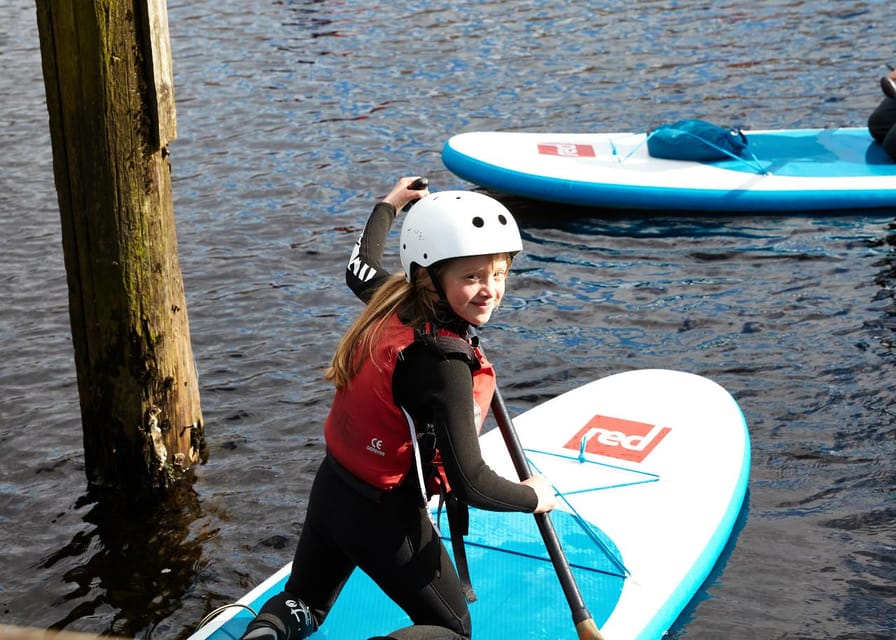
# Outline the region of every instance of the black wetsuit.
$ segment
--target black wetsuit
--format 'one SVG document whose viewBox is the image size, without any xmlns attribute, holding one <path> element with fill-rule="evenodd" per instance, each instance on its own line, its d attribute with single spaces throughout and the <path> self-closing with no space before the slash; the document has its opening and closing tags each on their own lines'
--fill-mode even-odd
<svg viewBox="0 0 896 640">
<path fill-rule="evenodd" d="M 293 572 L 284 590 L 308 604 L 318 624 L 322 623 L 354 567 L 362 568 L 411 618 L 414 624 L 389 636 L 403 640 L 463 639 L 471 637 L 470 617 L 459 578 L 422 501 L 415 471 L 410 471 L 406 484 L 385 494 L 372 493 L 328 459 L 321 465 L 312 488 L 308 511 L 294 559 Z M 474 415 L 473 386 L 470 366 L 463 358 L 451 358 L 416 343 L 405 349 L 393 373 L 393 388 L 397 401 L 413 416 L 424 416 L 433 424 L 437 446 L 452 491 L 463 503 L 487 510 L 533 512 L 538 504 L 534 489 L 505 479 L 493 472 L 482 459 Z M 395 218 L 395 209 L 382 202 L 375 207 L 367 223 L 358 252 L 346 270 L 347 285 L 365 302 L 390 274 L 382 267 L 383 244 Z M 462 336 L 467 327 L 455 325 L 450 328 Z"/>
</svg>

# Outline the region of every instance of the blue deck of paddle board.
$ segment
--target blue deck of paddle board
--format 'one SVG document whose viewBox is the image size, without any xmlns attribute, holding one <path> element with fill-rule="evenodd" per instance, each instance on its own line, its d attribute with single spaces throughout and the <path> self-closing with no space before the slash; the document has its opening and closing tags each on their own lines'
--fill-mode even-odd
<svg viewBox="0 0 896 640">
<path fill-rule="evenodd" d="M 872 141 L 868 133 L 861 129 L 808 131 L 792 130 L 751 134 L 747 132 L 749 152 L 755 156 L 764 170 L 777 176 L 822 178 L 829 177 L 891 177 L 896 181 L 896 162 L 886 154 L 882 146 Z M 731 170 L 755 173 L 756 169 L 751 162 L 731 159 L 709 163 L 715 166 Z"/>
<path fill-rule="evenodd" d="M 576 639 L 576 633 L 568 606 L 532 515 L 517 513 L 490 513 L 471 510 L 471 531 L 466 541 L 471 575 L 478 600 L 469 605 L 477 638 L 485 640 L 551 640 Z M 552 519 L 590 613 L 599 628 L 608 619 L 617 603 L 626 579 L 623 558 L 614 544 L 602 531 L 565 512 L 554 511 Z M 311 639 L 362 639 L 383 634 L 410 624 L 407 616 L 362 572 L 356 571 L 350 579 L 326 622 Z M 639 640 L 657 640 L 669 628 L 705 580 L 730 537 L 734 522 L 742 506 L 750 457 L 748 448 L 745 453 L 742 479 L 726 514 L 689 576 L 660 610 L 653 613 L 638 636 Z M 238 640 L 253 615 L 242 609 L 211 636 L 212 640 Z M 272 595 L 281 591 L 286 579 L 285 575 L 251 605 L 256 610 Z"/>
<path fill-rule="evenodd" d="M 471 511 L 470 534 L 466 539 L 471 578 L 478 600 L 469 606 L 477 638 L 487 640 L 534 640 L 576 638 L 576 633 L 568 606 L 534 519 L 530 514 Z M 618 567 L 623 561 L 616 546 L 604 533 L 569 514 L 556 511 L 552 519 L 592 617 L 599 626 L 609 617 L 619 598 L 625 578 Z M 406 615 L 363 572 L 355 571 L 323 626 L 312 639 L 361 639 L 384 634 L 410 624 Z M 243 609 L 211 637 L 215 640 L 238 639 L 253 615 Z M 256 611 L 268 597 L 282 590 L 285 577 L 259 598 L 253 607 Z"/>
</svg>

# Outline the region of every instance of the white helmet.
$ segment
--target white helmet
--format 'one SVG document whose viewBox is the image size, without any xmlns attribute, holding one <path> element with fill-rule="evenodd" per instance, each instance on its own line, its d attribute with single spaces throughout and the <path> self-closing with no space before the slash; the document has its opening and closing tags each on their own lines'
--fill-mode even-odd
<svg viewBox="0 0 896 640">
<path fill-rule="evenodd" d="M 407 214 L 402 227 L 400 239 L 400 256 L 403 269 L 407 280 L 411 282 L 413 266 L 427 267 L 440 261 L 452 258 L 503 253 L 515 254 L 522 250 L 522 243 L 518 227 L 512 215 L 501 203 L 486 195 L 469 191 L 445 191 L 433 193 L 416 202 Z"/>
</svg>

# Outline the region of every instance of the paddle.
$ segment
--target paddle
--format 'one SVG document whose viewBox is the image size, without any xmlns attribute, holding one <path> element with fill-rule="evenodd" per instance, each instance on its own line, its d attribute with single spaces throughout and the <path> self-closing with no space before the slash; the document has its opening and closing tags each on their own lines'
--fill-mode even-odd
<svg viewBox="0 0 896 640">
<path fill-rule="evenodd" d="M 579 640 L 604 640 L 585 604 L 551 520 L 547 513 L 535 514 L 536 522 L 562 587 L 575 624 Z M 533 475 L 518 437 L 511 418 L 497 386 L 491 404 L 491 408 L 503 437 L 517 472 L 523 481 Z"/>
</svg>

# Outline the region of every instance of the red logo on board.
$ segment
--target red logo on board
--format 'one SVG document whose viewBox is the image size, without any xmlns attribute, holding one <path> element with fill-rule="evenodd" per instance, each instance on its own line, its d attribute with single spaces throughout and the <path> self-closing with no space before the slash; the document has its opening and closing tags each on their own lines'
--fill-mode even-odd
<svg viewBox="0 0 896 640">
<path fill-rule="evenodd" d="M 593 146 L 587 144 L 567 143 L 538 143 L 538 152 L 542 155 L 549 155 L 567 157 L 597 157 Z"/>
<path fill-rule="evenodd" d="M 585 452 L 640 463 L 647 457 L 671 430 L 667 427 L 617 418 L 596 415 L 571 438 L 564 447 L 579 452 Z"/>
</svg>

